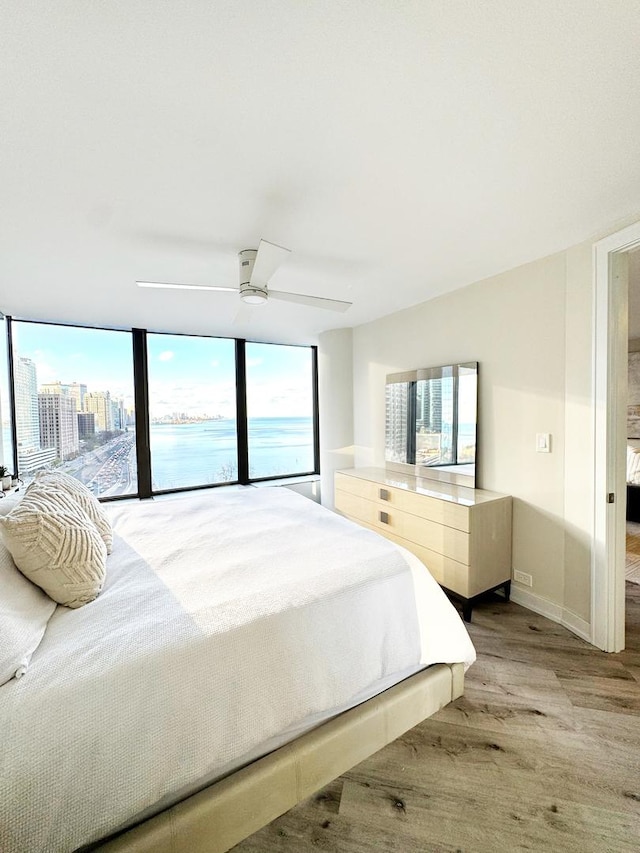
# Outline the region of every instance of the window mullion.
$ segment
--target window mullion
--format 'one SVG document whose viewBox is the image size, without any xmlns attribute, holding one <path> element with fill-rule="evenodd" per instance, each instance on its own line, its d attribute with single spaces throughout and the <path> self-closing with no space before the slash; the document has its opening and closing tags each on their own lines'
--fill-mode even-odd
<svg viewBox="0 0 640 853">
<path fill-rule="evenodd" d="M 312 355 L 312 378 L 313 400 L 313 429 L 314 451 L 314 470 L 315 474 L 320 474 L 320 436 L 319 413 L 319 397 L 318 374 L 318 361 L 317 346 L 311 347 Z"/>
<path fill-rule="evenodd" d="M 248 437 L 248 430 L 246 384 L 246 352 L 244 339 L 236 339 L 236 420 L 238 464 L 238 482 L 243 485 L 249 484 Z"/>
<path fill-rule="evenodd" d="M 150 440 L 149 402 L 148 389 L 148 371 L 146 337 L 146 331 L 142 329 L 132 329 L 133 352 L 136 443 L 138 487 L 138 494 L 141 499 L 151 497 L 152 490 Z"/>
</svg>

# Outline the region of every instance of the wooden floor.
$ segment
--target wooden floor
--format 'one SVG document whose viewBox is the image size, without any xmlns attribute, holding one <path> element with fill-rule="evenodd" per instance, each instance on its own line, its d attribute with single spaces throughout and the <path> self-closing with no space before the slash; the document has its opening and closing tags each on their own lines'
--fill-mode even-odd
<svg viewBox="0 0 640 853">
<path fill-rule="evenodd" d="M 626 524 L 626 550 L 625 573 L 627 579 L 640 584 L 640 523 L 627 521 Z"/>
<path fill-rule="evenodd" d="M 373 851 L 489 853 L 528 851 L 595 853 L 640 850 L 640 585 L 627 583 L 627 651 L 614 655 L 599 652 L 558 625 L 515 604 L 497 600 L 475 608 L 469 629 L 478 653 L 478 662 L 468 671 L 464 696 L 269 825 L 234 848 L 234 853 L 304 853 L 318 850 L 333 853 L 369 853 Z"/>
</svg>

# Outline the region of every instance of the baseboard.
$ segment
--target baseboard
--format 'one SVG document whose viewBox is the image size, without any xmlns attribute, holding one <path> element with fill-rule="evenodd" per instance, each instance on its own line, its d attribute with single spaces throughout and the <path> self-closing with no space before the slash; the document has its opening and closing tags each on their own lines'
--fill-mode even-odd
<svg viewBox="0 0 640 853">
<path fill-rule="evenodd" d="M 512 582 L 510 597 L 512 601 L 557 623 L 562 625 L 582 639 L 591 643 L 591 628 L 590 624 L 573 612 Z"/>
<path fill-rule="evenodd" d="M 555 622 L 562 624 L 562 620 L 563 608 L 559 605 L 531 592 L 519 585 L 512 582 L 510 599 L 514 602 L 546 617 Z"/>
<path fill-rule="evenodd" d="M 562 624 L 578 636 L 588 642 L 592 643 L 591 625 L 572 611 L 565 608 L 563 612 Z"/>
</svg>

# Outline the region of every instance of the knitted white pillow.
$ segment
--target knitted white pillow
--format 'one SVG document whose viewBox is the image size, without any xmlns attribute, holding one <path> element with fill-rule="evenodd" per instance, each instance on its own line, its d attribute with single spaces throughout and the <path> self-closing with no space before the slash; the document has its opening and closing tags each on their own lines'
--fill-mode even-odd
<svg viewBox="0 0 640 853">
<path fill-rule="evenodd" d="M 67 496 L 56 495 L 54 499 L 43 490 L 29 489 L 20 503 L 7 516 L 0 516 L 0 531 L 18 569 L 30 580 L 46 592 L 54 601 L 72 608 L 80 607 L 96 598 L 103 586 L 106 567 L 106 547 L 94 524 L 84 511 Z"/>
<path fill-rule="evenodd" d="M 112 526 L 103 508 L 97 499 L 84 484 L 72 476 L 62 472 L 54 471 L 42 471 L 37 474 L 28 491 L 34 488 L 46 488 L 65 493 L 75 500 L 94 523 L 107 548 L 107 554 L 111 554 L 113 539 Z"/>
</svg>

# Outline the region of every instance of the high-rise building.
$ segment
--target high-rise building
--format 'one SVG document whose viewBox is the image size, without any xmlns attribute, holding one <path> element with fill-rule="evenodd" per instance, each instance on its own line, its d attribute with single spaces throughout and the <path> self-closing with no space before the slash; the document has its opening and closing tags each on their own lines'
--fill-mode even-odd
<svg viewBox="0 0 640 853">
<path fill-rule="evenodd" d="M 23 474 L 30 473 L 53 462 L 56 457 L 56 448 L 42 448 L 40 438 L 40 424 L 36 368 L 35 364 L 30 358 L 20 356 L 14 360 L 14 383 L 16 422 L 18 466 L 18 473 Z"/>
<path fill-rule="evenodd" d="M 95 414 L 95 426 L 96 432 L 112 431 L 114 429 L 113 414 L 113 410 L 111 396 L 109 391 L 102 392 L 90 392 L 85 395 L 85 411 Z"/>
<path fill-rule="evenodd" d="M 67 394 L 69 386 L 58 381 L 47 383 L 40 384 L 39 393 L 55 394 L 59 395 L 63 394 Z"/>
<path fill-rule="evenodd" d="M 39 393 L 38 398 L 41 442 L 43 447 L 55 447 L 58 460 L 63 461 L 71 458 L 77 454 L 79 450 L 78 426 L 75 399 L 66 393 Z"/>
<path fill-rule="evenodd" d="M 68 387 L 68 394 L 76 400 L 76 408 L 77 412 L 81 412 L 85 411 L 84 406 L 85 399 L 87 392 L 87 386 L 84 384 L 73 382 Z"/>
<path fill-rule="evenodd" d="M 400 462 L 407 462 L 408 427 L 407 416 L 408 406 L 409 386 L 408 382 L 387 383 L 386 390 L 385 448 L 385 457 L 387 461 Z"/>
<path fill-rule="evenodd" d="M 95 434 L 96 431 L 95 426 L 95 414 L 86 412 L 77 412 L 78 430 L 78 434 L 79 440 L 81 440 Z"/>
<path fill-rule="evenodd" d="M 36 365 L 30 358 L 20 356 L 15 360 L 14 369 L 14 384 L 17 440 L 18 451 L 32 451 L 40 448 L 40 435 Z"/>
<path fill-rule="evenodd" d="M 76 412 L 84 411 L 84 399 L 87 392 L 87 385 L 75 382 L 70 384 L 66 384 L 59 381 L 49 383 L 45 383 L 40 386 L 40 393 L 59 394 L 63 394 L 74 398 L 76 402 Z"/>
<path fill-rule="evenodd" d="M 124 408 L 122 400 L 112 400 L 113 424 L 113 428 L 117 430 L 123 430 L 126 425 Z"/>
<path fill-rule="evenodd" d="M 447 379 L 434 378 L 418 382 L 417 389 L 417 411 L 416 416 L 418 428 L 422 428 L 429 432 L 440 432 L 442 428 L 443 406 L 443 382 L 447 382 L 447 392 L 452 381 Z"/>
</svg>

